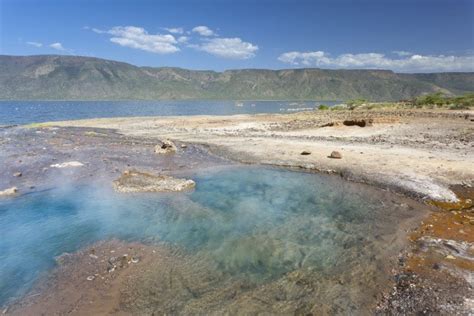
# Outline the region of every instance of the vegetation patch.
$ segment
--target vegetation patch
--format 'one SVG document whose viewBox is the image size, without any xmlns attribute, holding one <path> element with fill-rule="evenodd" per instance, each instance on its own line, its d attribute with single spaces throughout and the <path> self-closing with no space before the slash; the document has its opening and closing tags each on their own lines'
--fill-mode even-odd
<svg viewBox="0 0 474 316">
<path fill-rule="evenodd" d="M 401 100 L 397 102 L 370 102 L 364 99 L 359 99 L 349 100 L 344 104 L 342 104 L 331 107 L 331 110 L 366 110 L 389 109 L 438 109 L 461 110 L 468 110 L 474 108 L 474 93 L 469 93 L 462 96 L 453 97 L 451 96 L 447 96 L 440 92 L 436 92 L 438 93 L 423 95 L 410 100 Z"/>
</svg>

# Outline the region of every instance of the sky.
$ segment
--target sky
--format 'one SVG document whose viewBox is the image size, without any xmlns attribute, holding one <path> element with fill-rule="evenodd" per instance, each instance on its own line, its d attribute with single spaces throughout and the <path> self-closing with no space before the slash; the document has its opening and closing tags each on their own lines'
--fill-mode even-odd
<svg viewBox="0 0 474 316">
<path fill-rule="evenodd" d="M 398 72 L 474 71 L 474 0 L 282 0 L 177 0 L 173 1 L 75 0 L 0 0 L 0 55 L 26 55 L 55 54 L 88 56 L 122 61 L 141 66 L 165 66 L 223 71 L 227 69 L 256 68 L 278 69 L 311 67 L 337 69 L 388 69 Z"/>
</svg>

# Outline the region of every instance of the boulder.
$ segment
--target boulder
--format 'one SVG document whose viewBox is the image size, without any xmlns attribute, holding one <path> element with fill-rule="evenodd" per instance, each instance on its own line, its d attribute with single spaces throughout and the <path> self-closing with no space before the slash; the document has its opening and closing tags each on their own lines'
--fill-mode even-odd
<svg viewBox="0 0 474 316">
<path fill-rule="evenodd" d="M 22 176 L 22 172 L 16 172 L 12 175 L 14 175 L 14 177 L 21 177 Z"/>
<path fill-rule="evenodd" d="M 336 159 L 340 159 L 342 158 L 342 154 L 340 152 L 336 151 L 332 151 L 329 157 L 330 158 Z"/>
<path fill-rule="evenodd" d="M 195 187 L 195 182 L 192 180 L 175 178 L 170 176 L 162 175 L 154 175 L 147 173 L 134 170 L 127 170 L 117 180 L 113 181 L 113 186 L 116 191 L 124 193 L 143 192 L 177 192 L 189 190 Z"/>
<path fill-rule="evenodd" d="M 308 151 L 303 151 L 302 150 L 301 155 L 309 155 L 312 153 Z"/>
<path fill-rule="evenodd" d="M 176 152 L 177 151 L 177 147 L 176 146 L 172 141 L 168 140 L 163 140 L 165 141 L 161 141 L 161 144 L 156 145 L 154 151 L 157 154 L 171 154 Z"/>
<path fill-rule="evenodd" d="M 18 191 L 17 187 L 13 187 L 0 191 L 0 197 L 5 197 L 17 195 Z"/>
</svg>

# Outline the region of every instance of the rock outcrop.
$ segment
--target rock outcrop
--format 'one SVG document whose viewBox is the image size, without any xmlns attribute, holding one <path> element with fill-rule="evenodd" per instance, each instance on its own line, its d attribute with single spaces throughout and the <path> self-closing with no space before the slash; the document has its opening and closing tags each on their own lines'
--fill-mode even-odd
<svg viewBox="0 0 474 316">
<path fill-rule="evenodd" d="M 0 191 L 0 197 L 4 197 L 13 196 L 17 194 L 18 193 L 18 189 L 16 187 L 13 187 Z"/>
<path fill-rule="evenodd" d="M 195 182 L 192 180 L 175 178 L 170 176 L 162 175 L 154 175 L 147 173 L 134 170 L 126 170 L 117 180 L 113 181 L 114 189 L 118 192 L 126 193 L 141 192 L 177 192 L 189 190 L 195 187 Z"/>
</svg>

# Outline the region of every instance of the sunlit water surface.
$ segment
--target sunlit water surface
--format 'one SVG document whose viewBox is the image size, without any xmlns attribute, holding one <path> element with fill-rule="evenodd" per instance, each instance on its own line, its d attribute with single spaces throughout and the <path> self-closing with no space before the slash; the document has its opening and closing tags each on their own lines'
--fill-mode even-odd
<svg viewBox="0 0 474 316">
<path fill-rule="evenodd" d="M 93 184 L 85 186 L 60 188 L 29 194 L 13 199 L 0 200 L 0 306 L 12 298 L 24 294 L 38 277 L 55 266 L 54 257 L 66 252 L 71 252 L 99 240 L 113 238 L 151 242 L 155 240 L 182 248 L 189 252 L 207 256 L 218 269 L 235 277 L 249 278 L 262 282 L 277 278 L 286 272 L 303 267 L 312 267 L 319 273 L 328 275 L 341 273 L 361 264 L 375 267 L 383 259 L 381 254 L 391 247 L 392 239 L 398 230 L 397 223 L 412 216 L 410 210 L 401 208 L 396 200 L 380 200 L 380 196 L 367 188 L 343 181 L 337 177 L 264 168 L 238 167 L 197 174 L 193 178 L 197 184 L 196 190 L 190 193 L 121 195 Z"/>
<path fill-rule="evenodd" d="M 289 113 L 297 111 L 305 111 L 317 108 L 320 104 L 333 105 L 341 102 L 329 101 L 246 101 L 242 102 L 221 100 L 217 101 L 210 100 L 202 101 L 185 100 L 187 101 L 0 101 L 0 125 L 29 124 L 27 123 L 82 119 L 112 117 L 151 116 L 210 115 L 223 115 L 269 113 Z"/>
</svg>

